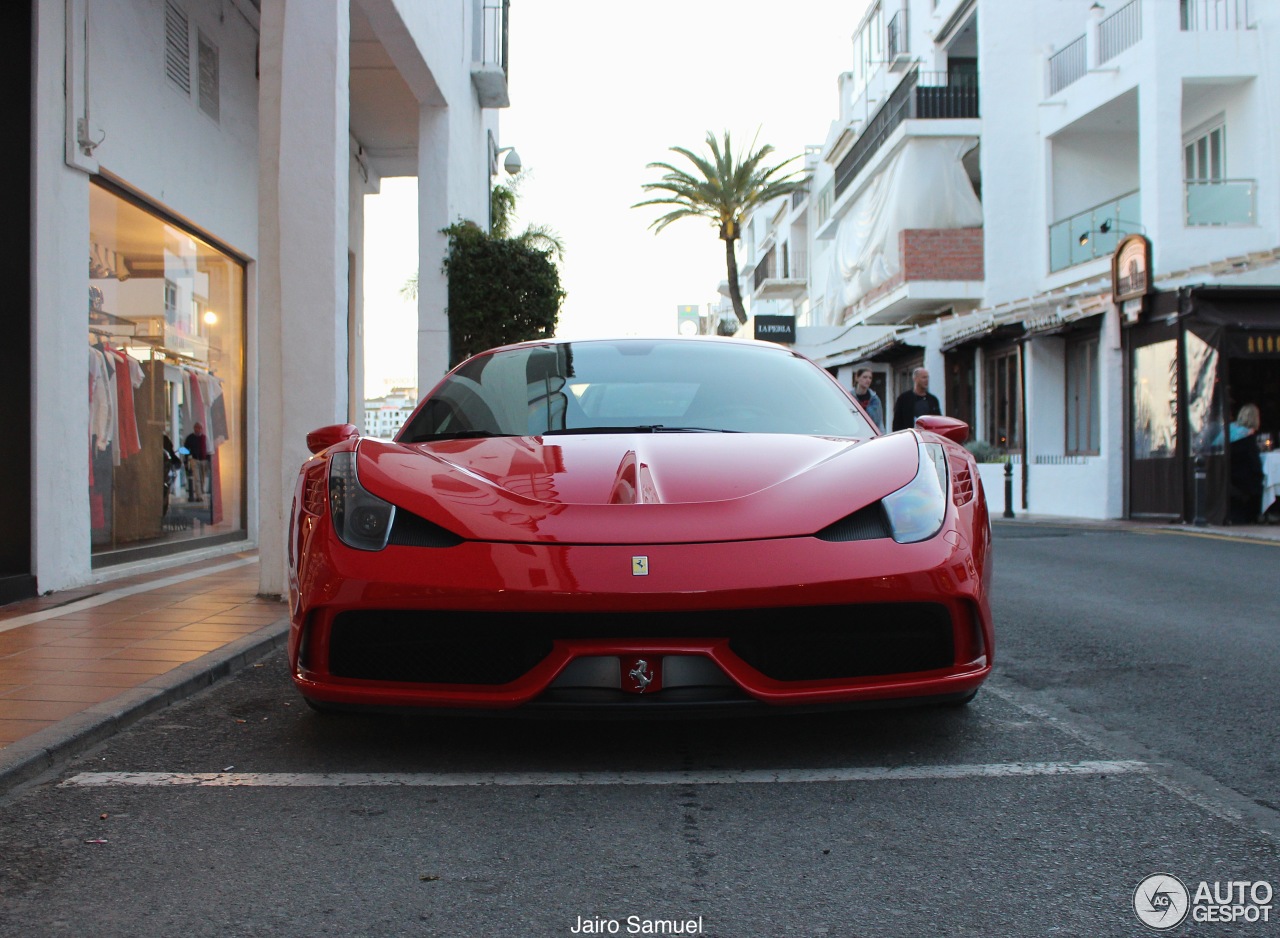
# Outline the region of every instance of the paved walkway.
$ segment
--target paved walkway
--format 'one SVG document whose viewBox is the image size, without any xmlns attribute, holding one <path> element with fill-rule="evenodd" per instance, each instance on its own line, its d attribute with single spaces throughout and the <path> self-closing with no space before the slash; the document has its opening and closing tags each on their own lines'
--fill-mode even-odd
<svg viewBox="0 0 1280 938">
<path fill-rule="evenodd" d="M 258 596 L 257 551 L 246 551 L 176 568 L 124 578 L 0 607 L 0 789 L 43 773 L 73 753 L 105 739 L 130 722 L 186 696 L 245 665 L 284 641 L 287 631 L 287 604 Z"/>
<path fill-rule="evenodd" d="M 129 577 L 0 607 L 0 791 L 36 777 L 147 714 L 186 697 L 245 666 L 284 642 L 287 635 L 287 604 L 258 596 L 257 551 L 247 551 L 172 569 Z M 1199 528 L 1182 525 L 1158 525 L 1020 514 L 1008 521 L 996 511 L 992 512 L 995 524 L 1036 524 L 1152 531 L 1212 538 L 1249 539 L 1280 544 L 1280 525 Z"/>
</svg>

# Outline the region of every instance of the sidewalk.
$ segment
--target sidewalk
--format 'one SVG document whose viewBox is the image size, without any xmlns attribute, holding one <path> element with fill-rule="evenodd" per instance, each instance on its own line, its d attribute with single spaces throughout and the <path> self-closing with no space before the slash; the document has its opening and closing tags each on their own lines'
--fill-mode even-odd
<svg viewBox="0 0 1280 938">
<path fill-rule="evenodd" d="M 259 597 L 257 551 L 246 551 L 171 569 L 132 576 L 0 607 L 0 792 L 39 775 L 75 753 L 92 746 L 145 715 L 184 698 L 243 667 L 286 640 L 287 604 Z"/>
<path fill-rule="evenodd" d="M 287 604 L 258 596 L 257 551 L 247 551 L 172 569 L 134 576 L 0 607 L 0 792 L 36 777 L 150 713 L 189 696 L 244 667 L 287 640 Z M 1005 520 L 997 508 L 991 518 L 995 525 L 1035 525 L 1152 532 L 1200 537 L 1280 543 L 1280 525 L 1209 527 L 1020 514 Z"/>
<path fill-rule="evenodd" d="M 1034 524 L 1065 527 L 1084 527 L 1103 530 L 1138 531 L 1155 532 L 1192 536 L 1274 542 L 1280 543 L 1280 524 L 1264 524 L 1225 526 L 1208 525 L 1200 527 L 1189 524 L 1133 520 L 1095 520 L 1076 517 L 1018 513 L 1012 519 L 1004 518 L 1000 507 L 989 503 L 990 517 L 993 525 L 1006 524 Z"/>
</svg>

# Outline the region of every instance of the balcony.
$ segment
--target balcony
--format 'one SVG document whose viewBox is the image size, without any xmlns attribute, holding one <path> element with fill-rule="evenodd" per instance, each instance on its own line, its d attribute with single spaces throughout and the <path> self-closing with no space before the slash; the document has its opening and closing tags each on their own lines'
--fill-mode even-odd
<svg viewBox="0 0 1280 938">
<path fill-rule="evenodd" d="M 479 11 L 480 17 L 474 36 L 471 78 L 482 108 L 506 108 L 510 106 L 508 90 L 508 21 L 510 0 L 483 0 Z"/>
<path fill-rule="evenodd" d="M 1090 71 L 1091 61 L 1101 66 L 1140 41 L 1142 37 L 1142 25 L 1140 0 L 1131 0 L 1126 5 L 1096 24 L 1096 33 L 1092 30 L 1072 41 L 1052 55 L 1048 61 L 1048 94 L 1052 96 L 1085 76 Z M 1090 46 L 1096 47 L 1091 56 Z"/>
<path fill-rule="evenodd" d="M 921 72 L 914 68 L 900 83 L 868 123 L 866 128 L 836 168 L 834 176 L 834 196 L 837 200 L 887 141 L 902 122 L 909 119 L 950 119 L 979 117 L 978 87 L 976 76 L 950 76 L 941 72 Z"/>
<path fill-rule="evenodd" d="M 1185 181 L 1185 222 L 1187 226 L 1209 226 L 1252 225 L 1256 223 L 1256 179 L 1230 179 L 1216 180 L 1190 179 Z"/>
<path fill-rule="evenodd" d="M 984 274 L 984 245 L 982 228 L 960 228 L 956 229 L 905 229 L 899 232 L 897 270 L 892 277 L 860 298 L 844 320 L 868 325 L 903 324 L 932 320 L 944 307 L 959 311 L 975 308 L 981 299 Z"/>
<path fill-rule="evenodd" d="M 1110 257 L 1122 236 L 1140 229 L 1140 190 L 1135 190 L 1053 223 L 1049 228 L 1049 269 L 1051 273 L 1102 257 Z"/>
<path fill-rule="evenodd" d="M 1099 49 L 1099 63 L 1106 63 L 1126 49 L 1136 44 L 1142 37 L 1140 0 L 1133 0 L 1100 22 L 1098 35 Z"/>
<path fill-rule="evenodd" d="M 776 246 L 769 249 L 753 271 L 753 299 L 798 299 L 808 291 L 806 254 L 799 251 L 792 252 L 785 243 L 780 252 Z"/>
<path fill-rule="evenodd" d="M 1213 31 L 1253 29 L 1257 27 L 1250 21 L 1249 0 L 1181 0 L 1181 30 L 1186 31 Z"/>
</svg>

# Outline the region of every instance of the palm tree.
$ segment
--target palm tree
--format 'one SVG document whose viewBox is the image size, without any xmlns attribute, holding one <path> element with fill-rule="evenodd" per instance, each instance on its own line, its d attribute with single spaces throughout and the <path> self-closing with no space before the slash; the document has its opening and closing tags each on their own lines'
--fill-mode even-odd
<svg viewBox="0 0 1280 938">
<path fill-rule="evenodd" d="M 683 147 L 670 147 L 672 151 L 688 159 L 696 169 L 696 173 L 677 168 L 666 162 L 652 162 L 647 167 L 665 172 L 660 181 L 642 184 L 645 191 L 666 194 L 637 203 L 633 207 L 655 205 L 676 207 L 650 224 L 656 233 L 681 217 L 698 217 L 709 219 L 719 229 L 719 236 L 725 243 L 725 255 L 731 302 L 739 323 L 745 325 L 747 318 L 741 297 L 734 242 L 738 239 L 744 217 L 756 208 L 805 185 L 795 172 L 783 174 L 783 169 L 796 158 L 774 165 L 763 163 L 775 148 L 765 145 L 735 162 L 730 136 L 726 130 L 722 144 L 710 131 L 705 138 L 712 158 L 698 155 Z"/>
</svg>

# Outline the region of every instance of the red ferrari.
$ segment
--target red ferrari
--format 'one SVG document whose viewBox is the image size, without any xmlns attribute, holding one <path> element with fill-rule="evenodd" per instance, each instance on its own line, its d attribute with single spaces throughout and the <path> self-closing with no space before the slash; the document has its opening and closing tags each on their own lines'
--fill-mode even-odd
<svg viewBox="0 0 1280 938">
<path fill-rule="evenodd" d="M 946 417 L 923 417 L 912 430 L 880 435 L 847 392 L 824 369 L 779 345 L 716 339 L 622 339 L 525 343 L 485 352 L 459 365 L 426 396 L 393 441 L 359 437 L 351 424 L 315 430 L 295 489 L 289 542 L 292 676 L 305 699 L 316 707 L 580 709 L 642 713 L 686 709 L 968 701 L 989 674 L 992 661 L 990 525 L 976 464 L 962 444 L 969 428 Z"/>
</svg>

